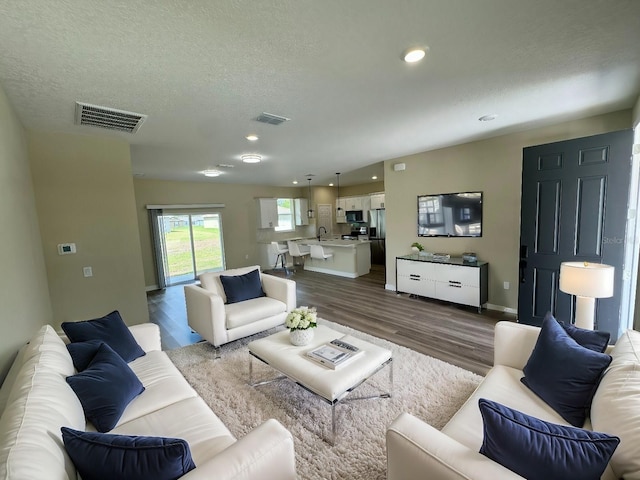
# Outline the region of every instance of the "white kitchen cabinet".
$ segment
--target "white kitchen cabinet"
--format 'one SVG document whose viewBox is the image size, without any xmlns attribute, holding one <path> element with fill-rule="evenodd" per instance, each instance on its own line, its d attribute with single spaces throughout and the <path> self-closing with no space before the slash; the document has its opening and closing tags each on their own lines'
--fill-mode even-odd
<svg viewBox="0 0 640 480">
<path fill-rule="evenodd" d="M 378 193 L 380 194 L 376 194 L 370 195 L 371 209 L 384 209 L 385 207 L 385 194 L 383 193 Z"/>
<path fill-rule="evenodd" d="M 362 202 L 363 220 L 368 223 L 368 213 L 371 208 L 371 201 L 369 196 L 366 196 L 362 197 Z"/>
<path fill-rule="evenodd" d="M 429 257 L 422 257 L 418 255 L 408 255 L 403 257 L 396 257 L 396 291 L 477 307 L 479 312 L 488 300 L 488 262 L 465 263 L 461 258 L 454 258 L 444 261 L 436 261 Z"/>
<path fill-rule="evenodd" d="M 307 198 L 294 198 L 295 222 L 295 226 L 309 225 L 308 208 L 309 210 L 308 202 Z"/>
<path fill-rule="evenodd" d="M 273 198 L 257 198 L 258 212 L 258 228 L 274 228 L 278 226 L 278 222 L 277 199 Z"/>
<path fill-rule="evenodd" d="M 362 197 L 346 197 L 344 198 L 346 205 L 346 210 L 348 211 L 359 210 L 363 210 L 363 206 Z"/>
</svg>

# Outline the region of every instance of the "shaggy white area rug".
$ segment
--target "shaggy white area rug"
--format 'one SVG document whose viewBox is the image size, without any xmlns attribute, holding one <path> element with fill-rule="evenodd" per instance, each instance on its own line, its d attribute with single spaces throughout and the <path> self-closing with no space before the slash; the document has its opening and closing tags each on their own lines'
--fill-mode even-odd
<svg viewBox="0 0 640 480">
<path fill-rule="evenodd" d="M 221 347 L 221 358 L 214 360 L 214 349 L 209 343 L 202 343 L 166 352 L 188 381 L 226 425 L 235 437 L 240 438 L 269 418 L 277 418 L 294 436 L 297 472 L 300 479 L 332 479 L 369 480 L 386 478 L 385 430 L 401 412 L 409 412 L 437 428 L 442 428 L 470 395 L 483 378 L 468 371 L 379 338 L 321 319 L 322 324 L 392 350 L 394 362 L 394 389 L 392 399 L 375 399 L 347 402 L 337 406 L 338 427 L 335 447 L 321 439 L 329 437 L 331 426 L 331 406 L 287 379 L 253 388 L 248 385 L 249 365 L 248 342 L 274 332 L 268 332 L 234 342 Z M 388 371 L 386 367 L 350 395 L 358 397 L 388 391 Z M 254 373 L 264 378 L 275 377 L 275 372 L 258 361 L 254 361 Z"/>
</svg>

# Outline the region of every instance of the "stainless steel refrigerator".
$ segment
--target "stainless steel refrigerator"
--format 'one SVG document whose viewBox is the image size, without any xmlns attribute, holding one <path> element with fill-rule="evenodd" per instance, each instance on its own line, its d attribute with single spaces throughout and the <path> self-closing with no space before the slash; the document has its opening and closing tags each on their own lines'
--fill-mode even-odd
<svg viewBox="0 0 640 480">
<path fill-rule="evenodd" d="M 369 235 L 371 242 L 371 260 L 372 264 L 385 265 L 385 255 L 386 219 L 385 215 L 386 215 L 385 209 L 374 209 L 369 211 Z"/>
</svg>

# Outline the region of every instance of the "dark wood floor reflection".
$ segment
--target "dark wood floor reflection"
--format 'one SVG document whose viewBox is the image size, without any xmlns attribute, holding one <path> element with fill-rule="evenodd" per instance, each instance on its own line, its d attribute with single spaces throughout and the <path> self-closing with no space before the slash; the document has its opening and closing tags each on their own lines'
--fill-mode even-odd
<svg viewBox="0 0 640 480">
<path fill-rule="evenodd" d="M 288 277 L 296 282 L 298 305 L 316 306 L 321 317 L 374 335 L 483 375 L 492 366 L 493 348 L 493 331 L 495 323 L 500 320 L 515 320 L 514 315 L 484 310 L 480 315 L 475 308 L 460 306 L 438 301 L 412 297 L 384 289 L 384 268 L 375 265 L 370 274 L 354 279 L 343 278 L 319 273 L 303 271 L 300 267 Z M 187 324 L 183 286 L 174 286 L 162 291 L 148 292 L 148 301 L 151 321 L 160 325 L 164 349 L 178 348 L 201 340 L 200 336 L 191 332 Z M 273 275 L 284 276 L 283 271 L 268 271 Z"/>
</svg>

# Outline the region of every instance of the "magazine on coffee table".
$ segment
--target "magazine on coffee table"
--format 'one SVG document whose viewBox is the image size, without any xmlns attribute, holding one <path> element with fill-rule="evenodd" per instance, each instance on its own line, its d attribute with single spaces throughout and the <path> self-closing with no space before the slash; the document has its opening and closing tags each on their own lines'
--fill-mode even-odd
<svg viewBox="0 0 640 480">
<path fill-rule="evenodd" d="M 329 368 L 334 369 L 344 364 L 348 361 L 362 353 L 363 351 L 357 347 L 343 340 L 346 337 L 342 337 L 342 339 L 336 339 L 310 351 L 306 354 L 309 358 Z"/>
</svg>

